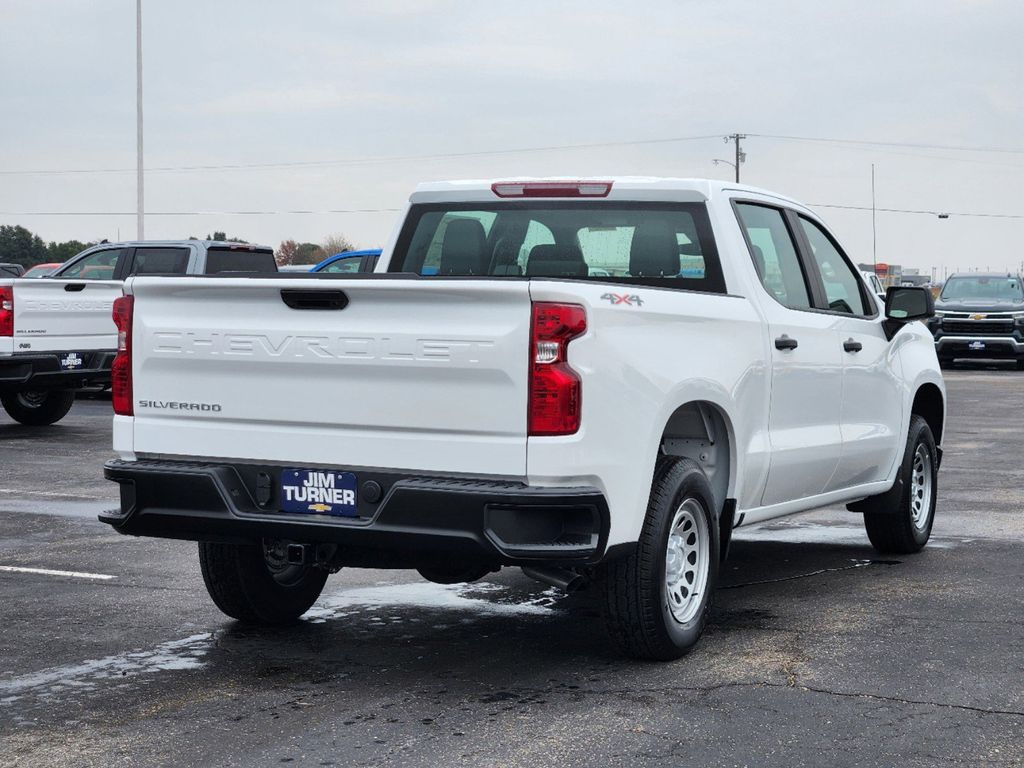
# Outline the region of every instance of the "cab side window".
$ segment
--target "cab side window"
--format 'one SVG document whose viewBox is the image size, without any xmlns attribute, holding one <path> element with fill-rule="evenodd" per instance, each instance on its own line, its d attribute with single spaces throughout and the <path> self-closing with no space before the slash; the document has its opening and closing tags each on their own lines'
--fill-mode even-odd
<svg viewBox="0 0 1024 768">
<path fill-rule="evenodd" d="M 800 225 L 809 243 L 814 260 L 821 275 L 829 310 L 853 315 L 864 316 L 870 314 L 866 306 L 861 287 L 862 281 L 828 235 L 814 222 L 800 215 Z"/>
<path fill-rule="evenodd" d="M 186 274 L 190 251 L 186 248 L 155 248 L 136 248 L 131 273 L 139 275 L 148 274 Z"/>
<path fill-rule="evenodd" d="M 762 205 L 746 203 L 737 203 L 736 208 L 740 222 L 746 233 L 756 271 L 767 292 L 781 304 L 792 309 L 811 309 L 811 304 L 808 283 L 799 259 L 796 246 L 780 210 Z"/>
<path fill-rule="evenodd" d="M 124 249 L 115 248 L 97 251 L 81 259 L 55 274 L 56 277 L 86 280 L 90 279 L 103 280 L 113 279 L 118 260 L 124 252 Z"/>
</svg>

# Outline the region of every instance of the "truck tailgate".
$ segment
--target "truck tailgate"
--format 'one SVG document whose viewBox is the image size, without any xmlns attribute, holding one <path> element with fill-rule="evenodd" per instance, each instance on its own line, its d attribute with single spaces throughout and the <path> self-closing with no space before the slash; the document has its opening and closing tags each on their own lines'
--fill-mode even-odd
<svg viewBox="0 0 1024 768">
<path fill-rule="evenodd" d="M 111 313 L 113 301 L 122 294 L 122 283 L 118 281 L 70 280 L 36 278 L 13 280 L 14 302 L 14 318 L 13 351 L 17 353 L 64 351 L 112 350 L 116 348 L 116 330 Z"/>
<path fill-rule="evenodd" d="M 518 281 L 381 279 L 283 280 L 247 278 L 135 278 L 127 287 L 134 296 L 133 354 L 134 406 L 133 451 L 142 456 L 183 456 L 277 463 L 290 466 L 364 467 L 429 472 L 459 470 L 471 475 L 526 475 L 526 413 L 530 301 L 527 283 Z M 347 299 L 344 308 L 316 308 L 318 300 Z"/>
</svg>

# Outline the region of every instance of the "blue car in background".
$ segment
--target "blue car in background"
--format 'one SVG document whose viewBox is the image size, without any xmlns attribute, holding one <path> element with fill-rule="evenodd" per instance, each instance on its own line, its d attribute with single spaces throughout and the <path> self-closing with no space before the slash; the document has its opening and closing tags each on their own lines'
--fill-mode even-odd
<svg viewBox="0 0 1024 768">
<path fill-rule="evenodd" d="M 309 271 L 315 273 L 367 273 L 373 271 L 382 252 L 380 248 L 363 250 L 342 252 L 329 257 L 312 267 Z"/>
</svg>

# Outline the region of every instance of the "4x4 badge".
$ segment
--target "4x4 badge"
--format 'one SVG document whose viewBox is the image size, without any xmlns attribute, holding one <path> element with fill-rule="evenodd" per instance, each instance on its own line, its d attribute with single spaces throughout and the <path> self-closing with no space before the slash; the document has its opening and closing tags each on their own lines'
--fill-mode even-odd
<svg viewBox="0 0 1024 768">
<path fill-rule="evenodd" d="M 642 306 L 643 302 L 640 296 L 623 294 L 606 293 L 601 296 L 601 300 L 607 300 L 613 305 L 617 305 L 624 304 L 628 306 Z"/>
</svg>

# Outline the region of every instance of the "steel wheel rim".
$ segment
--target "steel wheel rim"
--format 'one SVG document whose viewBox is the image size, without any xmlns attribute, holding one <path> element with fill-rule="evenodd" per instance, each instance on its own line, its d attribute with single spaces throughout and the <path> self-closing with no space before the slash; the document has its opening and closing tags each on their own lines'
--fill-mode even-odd
<svg viewBox="0 0 1024 768">
<path fill-rule="evenodd" d="M 302 580 L 308 566 L 291 564 L 287 562 L 287 542 L 279 540 L 264 539 L 262 543 L 265 564 L 273 579 L 282 586 L 293 586 Z"/>
<path fill-rule="evenodd" d="M 924 444 L 919 444 L 914 453 L 911 477 L 910 500 L 910 510 L 912 523 L 917 530 L 923 530 L 927 525 L 933 495 L 932 464 L 931 455 Z"/>
<path fill-rule="evenodd" d="M 47 393 L 43 391 L 38 391 L 30 390 L 17 393 L 17 400 L 23 407 L 30 408 L 37 408 L 43 405 L 46 401 Z"/>
<path fill-rule="evenodd" d="M 665 561 L 665 587 L 666 601 L 673 619 L 680 624 L 686 624 L 693 620 L 699 612 L 708 583 L 710 552 L 710 540 L 708 526 L 702 505 L 696 499 L 690 498 L 682 502 L 673 516 L 667 543 Z"/>
</svg>

